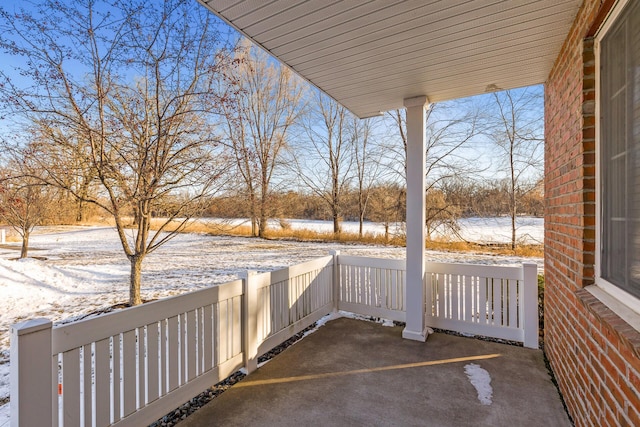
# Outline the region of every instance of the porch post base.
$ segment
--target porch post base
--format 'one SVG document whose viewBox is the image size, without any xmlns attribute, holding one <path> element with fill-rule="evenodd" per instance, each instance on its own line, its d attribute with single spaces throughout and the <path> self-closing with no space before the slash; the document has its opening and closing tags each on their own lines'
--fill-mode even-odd
<svg viewBox="0 0 640 427">
<path fill-rule="evenodd" d="M 402 338 L 422 342 L 426 342 L 428 335 L 428 328 L 425 328 L 425 330 L 421 332 L 411 331 L 407 329 L 409 328 L 405 328 L 402 333 Z"/>
</svg>

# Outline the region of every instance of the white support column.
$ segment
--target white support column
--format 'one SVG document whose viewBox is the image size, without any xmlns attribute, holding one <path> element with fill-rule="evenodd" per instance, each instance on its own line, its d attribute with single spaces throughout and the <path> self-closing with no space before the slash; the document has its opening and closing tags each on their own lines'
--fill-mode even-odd
<svg viewBox="0 0 640 427">
<path fill-rule="evenodd" d="M 428 100 L 426 96 L 420 96 L 403 100 L 406 111 L 407 145 L 407 172 L 406 234 L 406 326 L 403 332 L 403 338 L 425 342 L 427 337 L 427 330 L 425 322 L 425 294 L 423 282 L 424 275 L 425 241 L 425 179 L 426 121 L 425 110 L 428 105 Z"/>
</svg>

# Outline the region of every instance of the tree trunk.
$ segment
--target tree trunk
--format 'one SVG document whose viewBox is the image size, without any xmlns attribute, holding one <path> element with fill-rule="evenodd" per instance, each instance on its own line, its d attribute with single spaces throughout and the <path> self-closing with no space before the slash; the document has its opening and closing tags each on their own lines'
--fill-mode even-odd
<svg viewBox="0 0 640 427">
<path fill-rule="evenodd" d="M 515 251 L 516 247 L 516 213 L 517 215 L 515 204 L 511 211 L 511 249 Z"/>
<path fill-rule="evenodd" d="M 334 180 L 333 186 L 332 197 L 332 205 L 331 207 L 333 223 L 333 230 L 335 235 L 339 235 L 341 233 L 340 214 L 338 184 L 337 180 Z"/>
<path fill-rule="evenodd" d="M 21 253 L 20 258 L 26 258 L 28 255 L 29 238 L 30 234 L 28 231 L 23 231 Z"/>
<path fill-rule="evenodd" d="M 79 223 L 83 222 L 84 218 L 84 203 L 82 200 L 78 199 L 76 203 L 76 222 Z"/>
<path fill-rule="evenodd" d="M 362 238 L 363 236 L 363 226 L 365 215 L 365 202 L 364 198 L 362 185 L 359 186 L 358 194 L 358 198 L 359 220 L 359 237 Z"/>
<path fill-rule="evenodd" d="M 511 146 L 510 159 L 511 174 L 510 203 L 511 226 L 512 230 L 511 243 L 511 248 L 514 252 L 516 248 L 516 216 L 517 212 L 516 199 L 516 187 L 517 183 L 515 175 L 514 150 L 513 148 L 514 144 L 512 140 Z"/>
<path fill-rule="evenodd" d="M 252 237 L 257 237 L 259 232 L 258 227 L 258 220 L 256 210 L 256 205 L 255 196 L 253 192 L 253 190 L 251 190 L 250 197 L 250 206 L 251 228 L 251 233 Z"/>
<path fill-rule="evenodd" d="M 333 219 L 333 230 L 335 235 L 339 235 L 341 232 L 340 220 L 338 212 L 334 210 L 333 215 L 332 213 Z"/>
<path fill-rule="evenodd" d="M 130 258 L 131 267 L 130 282 L 130 293 L 129 304 L 132 306 L 139 305 L 142 303 L 141 294 L 141 276 L 143 256 L 135 255 Z"/>
<path fill-rule="evenodd" d="M 265 237 L 267 222 L 266 218 L 261 215 L 261 219 L 259 220 L 258 229 L 258 237 L 262 238 L 266 238 Z"/>
<path fill-rule="evenodd" d="M 262 238 L 266 237 L 265 236 L 267 225 L 267 216 L 266 195 L 262 194 L 261 198 L 260 203 L 259 222 L 258 237 Z"/>
</svg>

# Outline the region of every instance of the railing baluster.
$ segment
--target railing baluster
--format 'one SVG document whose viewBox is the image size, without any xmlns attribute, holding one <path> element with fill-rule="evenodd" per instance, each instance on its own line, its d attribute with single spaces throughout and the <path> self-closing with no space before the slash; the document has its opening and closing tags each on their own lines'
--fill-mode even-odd
<svg viewBox="0 0 640 427">
<path fill-rule="evenodd" d="M 82 369 L 82 397 L 83 395 L 82 403 L 83 417 L 85 426 L 89 426 L 93 424 L 93 401 L 92 378 L 93 374 L 92 369 L 92 344 L 87 344 L 82 347 L 81 367 Z"/>
<path fill-rule="evenodd" d="M 136 410 L 136 381 L 136 335 L 134 330 L 124 332 L 122 344 L 123 382 L 124 417 L 128 416 Z"/>
<path fill-rule="evenodd" d="M 196 320 L 196 310 L 191 310 L 185 314 L 186 320 L 186 335 L 185 339 L 186 363 L 186 379 L 185 383 L 191 381 L 196 377 L 197 371 L 196 367 L 197 355 L 197 340 L 196 333 L 197 329 Z"/>
<path fill-rule="evenodd" d="M 81 379 L 80 372 L 80 349 L 76 348 L 62 354 L 62 388 L 61 388 L 63 399 L 63 422 L 65 426 L 75 426 L 81 424 L 80 393 L 80 383 Z"/>
<path fill-rule="evenodd" d="M 160 362 L 159 347 L 159 326 L 158 322 L 148 324 L 146 327 L 147 335 L 147 342 L 146 349 L 147 379 L 148 383 L 147 390 L 147 401 L 151 402 L 155 400 L 159 397 L 160 379 L 160 371 L 159 367 Z"/>
<path fill-rule="evenodd" d="M 111 362 L 112 376 L 112 382 L 111 386 L 112 390 L 112 422 L 116 422 L 120 420 L 122 415 L 121 414 L 121 334 L 113 335 L 111 341 L 112 349 L 112 358 Z"/>
<path fill-rule="evenodd" d="M 142 326 L 137 329 L 137 346 L 138 366 L 137 364 L 138 383 L 137 394 L 138 392 L 137 408 L 142 407 L 147 404 L 146 397 L 147 381 L 146 360 L 145 362 L 146 354 L 146 326 Z"/>
<path fill-rule="evenodd" d="M 167 357 L 169 377 L 168 380 L 168 392 L 175 390 L 179 385 L 179 343 L 178 334 L 180 333 L 179 326 L 178 316 L 173 316 L 168 319 L 167 330 Z"/>
<path fill-rule="evenodd" d="M 110 339 L 106 338 L 95 343 L 95 354 L 94 358 L 95 364 L 95 374 L 94 378 L 95 388 L 95 417 L 97 426 L 106 426 L 110 424 L 111 397 L 110 389 L 111 385 L 110 360 Z"/>
<path fill-rule="evenodd" d="M 215 339 L 213 333 L 213 312 L 211 304 L 208 304 L 202 308 L 203 320 L 202 340 L 203 362 L 202 372 L 205 373 L 212 369 L 215 364 L 213 357 L 213 345 L 215 345 Z"/>
</svg>

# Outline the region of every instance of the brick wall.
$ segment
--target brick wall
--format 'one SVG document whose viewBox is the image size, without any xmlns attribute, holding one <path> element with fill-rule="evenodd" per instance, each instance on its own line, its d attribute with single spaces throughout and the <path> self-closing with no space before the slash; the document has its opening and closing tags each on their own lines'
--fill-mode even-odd
<svg viewBox="0 0 640 427">
<path fill-rule="evenodd" d="M 585 0 L 547 82 L 545 96 L 545 199 L 545 349 L 572 417 L 578 426 L 640 425 L 640 334 L 632 328 L 583 288 L 594 283 L 595 239 L 595 65 L 592 36 L 605 11 L 611 7 L 612 1 Z"/>
</svg>

